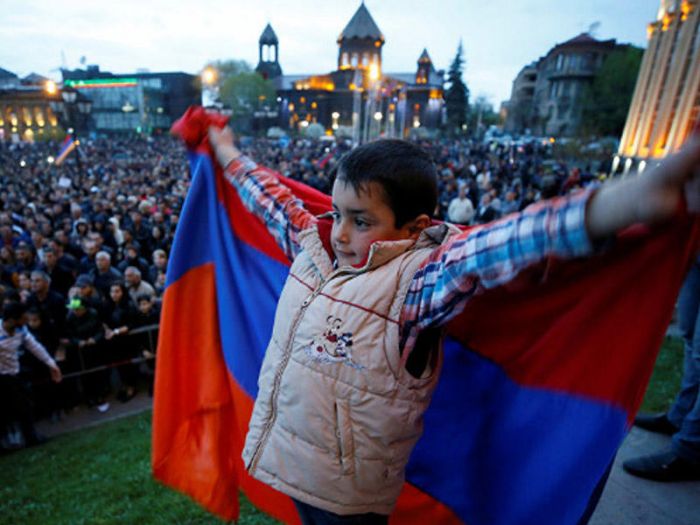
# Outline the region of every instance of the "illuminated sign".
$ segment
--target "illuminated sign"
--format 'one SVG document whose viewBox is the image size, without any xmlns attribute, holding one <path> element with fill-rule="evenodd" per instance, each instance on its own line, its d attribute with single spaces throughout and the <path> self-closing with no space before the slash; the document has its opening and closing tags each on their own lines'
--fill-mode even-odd
<svg viewBox="0 0 700 525">
<path fill-rule="evenodd" d="M 137 79 L 133 78 L 107 78 L 105 79 L 73 80 L 68 80 L 64 81 L 64 86 L 70 86 L 77 89 L 113 88 L 124 87 L 133 87 L 137 86 Z"/>
</svg>

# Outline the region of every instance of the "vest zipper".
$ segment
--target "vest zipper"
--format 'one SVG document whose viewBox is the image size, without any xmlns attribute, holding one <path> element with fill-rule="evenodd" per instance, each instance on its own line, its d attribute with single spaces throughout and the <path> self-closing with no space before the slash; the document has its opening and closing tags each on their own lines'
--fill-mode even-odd
<svg viewBox="0 0 700 525">
<path fill-rule="evenodd" d="M 249 469 L 250 473 L 254 472 L 258 463 L 263 449 L 269 437 L 277 415 L 277 404 L 281 379 L 291 357 L 292 349 L 296 332 L 306 309 L 311 302 L 320 294 L 324 285 L 329 279 L 321 280 L 321 282 L 313 293 L 302 302 L 301 309 L 292 326 L 290 333 L 289 341 L 283 355 L 282 361 L 275 374 L 271 403 L 271 413 L 256 447 L 251 460 Z"/>
</svg>

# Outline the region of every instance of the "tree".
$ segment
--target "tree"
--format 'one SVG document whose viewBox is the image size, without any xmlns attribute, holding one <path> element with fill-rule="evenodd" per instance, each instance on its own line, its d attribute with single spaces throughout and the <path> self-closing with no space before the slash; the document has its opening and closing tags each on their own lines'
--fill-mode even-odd
<svg viewBox="0 0 700 525">
<path fill-rule="evenodd" d="M 449 85 L 445 94 L 445 98 L 448 126 L 448 132 L 451 134 L 458 134 L 463 133 L 464 126 L 467 121 L 469 90 L 462 79 L 464 64 L 462 43 L 460 40 L 456 55 L 449 68 L 448 75 L 448 83 Z"/>
<path fill-rule="evenodd" d="M 485 95 L 479 95 L 474 102 L 468 116 L 468 128 L 473 135 L 481 136 L 491 125 L 498 125 L 500 122 L 500 115 L 494 109 L 492 104 Z"/>
<path fill-rule="evenodd" d="M 241 60 L 230 60 L 228 61 L 218 61 L 211 64 L 218 74 L 217 83 L 219 87 L 219 97 L 221 101 L 232 109 L 231 126 L 237 131 L 249 132 L 253 114 L 257 111 L 273 111 L 276 107 L 276 92 L 273 84 L 254 71 L 249 64 Z"/>
<path fill-rule="evenodd" d="M 619 48 L 609 54 L 589 88 L 583 93 L 581 101 L 581 134 L 588 136 L 621 136 L 626 120 L 643 54 L 643 50 L 634 46 L 628 45 Z"/>
</svg>

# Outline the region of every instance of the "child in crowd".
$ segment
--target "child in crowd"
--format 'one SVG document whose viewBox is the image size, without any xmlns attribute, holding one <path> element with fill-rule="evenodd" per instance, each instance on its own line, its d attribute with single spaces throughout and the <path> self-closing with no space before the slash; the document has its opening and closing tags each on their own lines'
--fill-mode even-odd
<svg viewBox="0 0 700 525">
<path fill-rule="evenodd" d="M 617 232 L 635 223 L 653 224 L 672 218 L 682 201 L 685 185 L 700 165 L 700 138 L 692 137 L 682 152 L 642 176 L 620 180 L 600 188 L 537 204 L 493 223 L 462 232 L 447 224 L 431 225 L 431 215 L 437 204 L 436 170 L 429 156 L 418 146 L 399 140 L 381 140 L 356 148 L 339 161 L 332 193 L 332 225 L 308 212 L 272 172 L 241 155 L 233 143 L 232 131 L 211 129 L 208 136 L 226 176 L 247 208 L 261 219 L 293 264 L 278 303 L 272 336 L 260 371 L 259 388 L 242 457 L 248 471 L 255 478 L 292 497 L 304 523 L 387 523 L 403 485 L 405 466 L 422 430 L 422 419 L 438 379 L 441 358 L 440 345 L 442 327 L 464 309 L 465 303 L 482 290 L 509 282 L 524 269 L 552 255 L 562 258 L 585 257 Z"/>
<path fill-rule="evenodd" d="M 51 377 L 54 382 L 61 382 L 62 374 L 56 363 L 46 350 L 25 327 L 26 319 L 26 309 L 24 305 L 14 302 L 5 304 L 0 322 L 0 401 L 0 430 L 13 421 L 19 421 L 25 444 L 29 446 L 39 444 L 44 441 L 43 437 L 37 433 L 34 424 L 33 410 L 30 398 L 19 376 L 20 369 L 19 354 L 20 347 L 25 347 L 49 368 Z"/>
</svg>

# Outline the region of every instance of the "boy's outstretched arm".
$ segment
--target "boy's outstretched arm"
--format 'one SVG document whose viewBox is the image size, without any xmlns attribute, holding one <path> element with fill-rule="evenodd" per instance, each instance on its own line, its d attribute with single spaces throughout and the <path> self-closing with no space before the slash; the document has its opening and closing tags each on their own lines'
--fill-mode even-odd
<svg viewBox="0 0 700 525">
<path fill-rule="evenodd" d="M 633 224 L 639 223 L 651 225 L 670 219 L 678 210 L 689 182 L 700 175 L 700 135 L 694 133 L 679 152 L 667 158 L 654 168 L 638 176 L 615 180 L 605 184 L 591 199 L 587 213 L 587 226 L 590 237 L 594 240 L 604 239 Z M 686 195 L 690 199 L 697 199 L 698 195 Z"/>
<path fill-rule="evenodd" d="M 220 130 L 213 127 L 209 128 L 209 139 L 219 163 L 224 169 L 224 176 L 236 189 L 241 200 L 248 210 L 261 219 L 279 246 L 290 259 L 294 259 L 300 250 L 298 234 L 316 223 L 316 217 L 303 207 L 303 202 L 296 198 L 288 188 L 280 183 L 276 173 L 257 164 L 240 153 L 233 143 L 233 132 L 227 127 Z"/>
<path fill-rule="evenodd" d="M 461 312 L 468 301 L 482 290 L 504 284 L 513 279 L 524 269 L 549 256 L 568 258 L 591 254 L 595 241 L 609 238 L 619 231 L 635 223 L 655 224 L 671 218 L 678 211 L 687 183 L 695 180 L 700 166 L 700 138 L 693 137 L 679 153 L 668 158 L 656 168 L 640 176 L 607 183 L 594 193 L 587 191 L 571 196 L 538 202 L 521 212 L 473 229 L 456 236 L 431 254 L 414 276 L 401 313 L 402 347 L 411 348 L 419 332 L 426 328 L 444 324 Z M 688 195 L 689 200 L 699 196 Z"/>
</svg>

